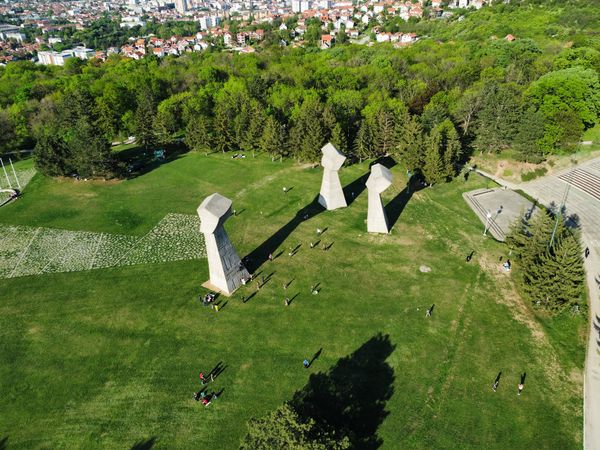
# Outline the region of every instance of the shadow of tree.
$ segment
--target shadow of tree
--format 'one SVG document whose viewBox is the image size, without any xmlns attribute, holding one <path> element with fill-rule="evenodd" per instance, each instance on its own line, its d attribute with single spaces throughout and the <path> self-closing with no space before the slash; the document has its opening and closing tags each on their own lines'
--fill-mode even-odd
<svg viewBox="0 0 600 450">
<path fill-rule="evenodd" d="M 131 448 L 131 450 L 150 450 L 155 444 L 157 440 L 157 438 L 153 436 L 154 437 L 152 437 L 148 439 L 139 441 L 134 444 Z"/>
<path fill-rule="evenodd" d="M 326 373 L 311 374 L 307 386 L 295 393 L 290 403 L 300 416 L 312 418 L 323 427 L 333 429 L 338 436 L 348 436 L 352 448 L 368 450 L 380 447 L 383 442 L 377 435 L 377 429 L 390 412 L 385 410 L 385 405 L 393 393 L 394 372 L 386 361 L 395 348 L 387 335 L 377 334 L 349 356 L 342 358 Z"/>
<path fill-rule="evenodd" d="M 0 438 L 0 450 L 7 450 L 8 446 L 8 436 L 4 436 L 6 437 Z"/>
<path fill-rule="evenodd" d="M 183 143 L 177 142 L 160 146 L 156 146 L 156 149 L 165 149 L 165 156 L 163 160 L 157 159 L 154 155 L 154 149 L 150 149 L 146 150 L 140 146 L 133 147 L 119 152 L 115 154 L 118 162 L 123 165 L 122 176 L 132 179 L 148 173 L 162 165 L 173 161 L 179 158 L 190 151 Z"/>
</svg>

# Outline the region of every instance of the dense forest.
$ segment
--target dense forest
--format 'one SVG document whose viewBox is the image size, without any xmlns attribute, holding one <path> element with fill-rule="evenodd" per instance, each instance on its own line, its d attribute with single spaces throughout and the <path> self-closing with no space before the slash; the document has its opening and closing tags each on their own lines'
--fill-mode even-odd
<svg viewBox="0 0 600 450">
<path fill-rule="evenodd" d="M 413 46 L 398 49 L 388 44 L 365 46 L 346 44 L 329 49 L 264 47 L 257 53 L 245 55 L 216 51 L 159 59 L 150 57 L 137 61 L 111 56 L 106 62 L 69 60 L 65 67 L 46 67 L 27 62 L 12 63 L 0 69 L 0 149 L 7 151 L 35 146 L 37 168 L 50 175 L 118 176 L 113 163 L 110 142 L 132 135 L 145 148 L 169 144 L 180 138 L 193 151 L 255 151 L 307 161 L 318 160 L 320 147 L 328 141 L 358 160 L 392 153 L 411 171 L 420 171 L 428 182 L 437 183 L 453 177 L 471 152 L 509 152 L 519 159 L 538 163 L 549 155 L 574 151 L 584 131 L 597 123 L 600 112 L 600 7 L 582 7 L 576 2 L 529 2 L 516 5 L 497 5 L 466 14 L 462 20 L 429 20 L 405 25 L 424 34 Z M 383 26 L 399 27 L 392 19 Z M 505 39 L 511 33 L 516 39 Z"/>
</svg>

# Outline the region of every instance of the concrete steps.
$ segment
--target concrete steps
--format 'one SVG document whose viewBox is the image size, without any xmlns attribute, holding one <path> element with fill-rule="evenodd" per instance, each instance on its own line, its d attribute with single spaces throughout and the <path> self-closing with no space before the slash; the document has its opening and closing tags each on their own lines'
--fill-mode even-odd
<svg viewBox="0 0 600 450">
<path fill-rule="evenodd" d="M 463 197 L 482 222 L 484 226 L 488 223 L 488 230 L 498 241 L 504 241 L 506 237 L 499 225 L 494 220 L 494 215 L 488 220 L 487 215 L 488 211 L 478 202 L 477 195 L 486 194 L 494 191 L 491 189 L 481 189 L 479 190 L 463 193 Z"/>
</svg>

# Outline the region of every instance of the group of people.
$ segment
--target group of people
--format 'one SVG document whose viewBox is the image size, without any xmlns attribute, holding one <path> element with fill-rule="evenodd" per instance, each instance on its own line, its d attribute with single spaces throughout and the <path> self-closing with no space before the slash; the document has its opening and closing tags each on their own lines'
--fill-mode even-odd
<svg viewBox="0 0 600 450">
<path fill-rule="evenodd" d="M 214 374 L 211 372 L 206 378 L 203 372 L 200 372 L 199 376 L 201 384 L 201 387 L 199 391 L 194 393 L 193 396 L 194 400 L 203 402 L 204 406 L 208 406 L 212 401 L 217 399 L 218 395 L 215 391 L 208 393 L 207 385 L 210 381 L 214 381 Z"/>
</svg>

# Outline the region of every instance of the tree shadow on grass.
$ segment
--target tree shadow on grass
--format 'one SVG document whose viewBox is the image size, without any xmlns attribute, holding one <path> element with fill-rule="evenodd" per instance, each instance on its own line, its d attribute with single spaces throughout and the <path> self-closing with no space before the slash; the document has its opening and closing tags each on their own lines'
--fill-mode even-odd
<svg viewBox="0 0 600 450">
<path fill-rule="evenodd" d="M 342 358 L 326 373 L 317 373 L 310 376 L 308 383 L 302 390 L 296 392 L 290 404 L 305 419 L 312 418 L 319 424 L 326 428 L 333 429 L 338 436 L 348 436 L 352 448 L 368 450 L 379 448 L 383 442 L 377 435 L 377 430 L 389 413 L 385 408 L 386 403 L 391 397 L 393 393 L 394 372 L 386 361 L 395 348 L 388 335 L 377 334 L 349 356 Z"/>
<path fill-rule="evenodd" d="M 123 150 L 115 154 L 117 160 L 123 167 L 121 176 L 132 179 L 148 173 L 162 165 L 177 159 L 190 151 L 183 143 L 176 142 L 171 144 L 157 146 L 147 150 L 140 146 L 133 147 L 129 149 Z M 154 150 L 165 149 L 165 155 L 163 159 L 156 158 L 154 154 Z"/>
<path fill-rule="evenodd" d="M 0 450 L 4 450 L 8 449 L 8 436 L 4 436 L 6 437 L 0 438 Z"/>
<path fill-rule="evenodd" d="M 157 440 L 156 436 L 145 440 L 137 441 L 131 448 L 131 450 L 148 450 L 152 449 L 155 444 Z"/>
</svg>

